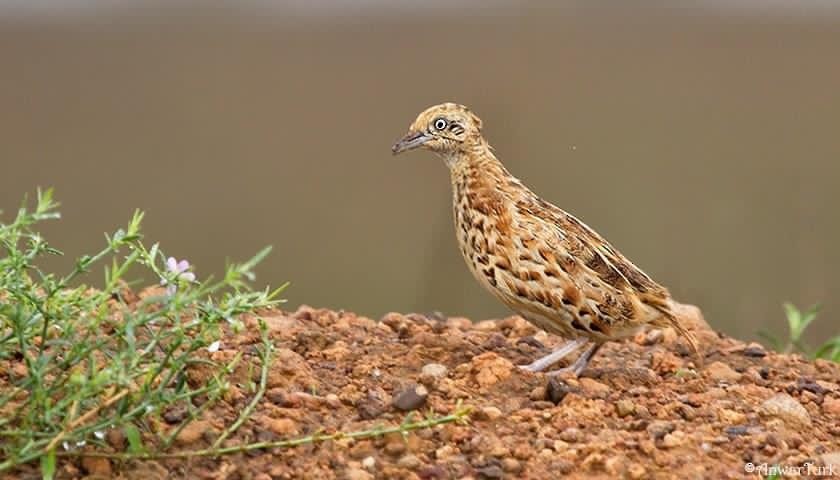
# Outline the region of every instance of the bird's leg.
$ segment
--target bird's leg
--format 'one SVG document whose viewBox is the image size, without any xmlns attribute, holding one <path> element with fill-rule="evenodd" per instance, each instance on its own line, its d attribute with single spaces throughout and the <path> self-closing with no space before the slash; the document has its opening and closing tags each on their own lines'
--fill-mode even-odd
<svg viewBox="0 0 840 480">
<path fill-rule="evenodd" d="M 549 354 L 536 360 L 530 364 L 520 366 L 521 369 L 531 372 L 540 372 L 567 355 L 573 352 L 588 342 L 588 340 L 581 338 L 577 338 L 566 343 Z"/>
<path fill-rule="evenodd" d="M 568 372 L 572 372 L 576 377 L 580 375 L 587 366 L 589 362 L 594 356 L 602 345 L 601 343 L 594 343 L 587 348 L 584 352 L 580 354 L 573 364 L 567 367 L 545 373 L 549 376 L 556 376 Z"/>
</svg>

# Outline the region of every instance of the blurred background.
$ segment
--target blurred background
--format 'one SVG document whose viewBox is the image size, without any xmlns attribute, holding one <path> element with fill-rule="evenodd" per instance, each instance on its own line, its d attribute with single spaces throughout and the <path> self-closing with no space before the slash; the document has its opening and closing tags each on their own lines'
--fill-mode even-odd
<svg viewBox="0 0 840 480">
<path fill-rule="evenodd" d="M 425 152 L 392 158 L 389 148 L 424 107 L 447 100 L 467 104 L 484 119 L 486 135 L 510 170 L 544 197 L 586 221 L 683 301 L 700 305 L 713 326 L 732 335 L 753 339 L 758 329 L 784 333 L 783 301 L 825 306 L 808 337 L 813 344 L 838 331 L 840 247 L 840 4 L 835 1 L 777 1 L 587 2 L 324 0 L 318 2 L 257 0 L 222 3 L 171 1 L 0 0 L 0 204 L 7 222 L 26 192 L 54 185 L 65 218 L 44 228 L 49 240 L 68 254 L 53 267 L 70 268 L 73 258 L 103 245 L 102 233 L 125 224 L 135 207 L 147 211 L 144 232 L 170 255 L 191 260 L 200 278 L 221 272 L 226 258 L 245 259 L 269 243 L 276 249 L 259 269 L 259 285 L 291 281 L 289 303 L 349 309 L 376 318 L 388 311 L 439 312 L 481 319 L 508 313 L 470 277 L 456 246 L 452 225 L 448 173 L 440 160 Z"/>
</svg>

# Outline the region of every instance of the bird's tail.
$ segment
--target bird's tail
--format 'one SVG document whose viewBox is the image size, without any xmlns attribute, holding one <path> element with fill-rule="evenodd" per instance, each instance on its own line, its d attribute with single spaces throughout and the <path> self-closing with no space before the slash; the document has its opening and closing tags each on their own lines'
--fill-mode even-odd
<svg viewBox="0 0 840 480">
<path fill-rule="evenodd" d="M 698 367 L 702 366 L 703 360 L 695 335 L 686 327 L 687 319 L 680 319 L 676 313 L 680 311 L 680 304 L 669 298 L 664 302 L 648 303 L 661 313 L 660 320 L 654 324 L 663 327 L 671 327 L 681 336 L 687 341 L 698 364 Z"/>
</svg>

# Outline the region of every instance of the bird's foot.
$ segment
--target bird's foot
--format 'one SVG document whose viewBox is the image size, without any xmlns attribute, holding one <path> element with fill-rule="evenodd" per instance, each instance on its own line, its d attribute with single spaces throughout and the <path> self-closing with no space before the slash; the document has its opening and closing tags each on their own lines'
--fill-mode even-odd
<svg viewBox="0 0 840 480">
<path fill-rule="evenodd" d="M 559 360 L 586 344 L 588 340 L 581 338 L 577 338 L 566 343 L 546 356 L 540 358 L 529 364 L 519 366 L 519 368 L 529 372 L 539 372 L 544 370 Z"/>
<path fill-rule="evenodd" d="M 577 378 L 585 369 L 592 358 L 599 349 L 601 345 L 596 343 L 591 345 L 582 353 L 579 356 L 570 366 L 547 372 L 546 375 L 551 377 L 556 376 L 560 376 L 570 372 Z"/>
</svg>

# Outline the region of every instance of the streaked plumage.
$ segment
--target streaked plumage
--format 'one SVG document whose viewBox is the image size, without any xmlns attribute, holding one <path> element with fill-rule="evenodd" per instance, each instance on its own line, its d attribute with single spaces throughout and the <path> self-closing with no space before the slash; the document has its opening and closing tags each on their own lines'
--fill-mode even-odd
<svg viewBox="0 0 840 480">
<path fill-rule="evenodd" d="M 531 322 L 548 332 L 580 341 L 564 346 L 571 351 L 583 345 L 584 339 L 594 342 L 572 369 L 578 374 L 603 342 L 629 337 L 646 327 L 672 327 L 685 338 L 697 352 L 695 340 L 677 318 L 669 292 L 627 259 L 598 234 L 575 217 L 540 198 L 506 170 L 481 134 L 482 121 L 464 106 L 446 102 L 430 108 L 421 113 L 410 127 L 408 134 L 393 147 L 394 154 L 420 147 L 431 150 L 443 158 L 451 173 L 455 227 L 459 245 L 468 267 L 480 283 L 502 302 Z M 535 371 L 545 369 L 546 362 L 536 361 L 528 367 Z"/>
</svg>

